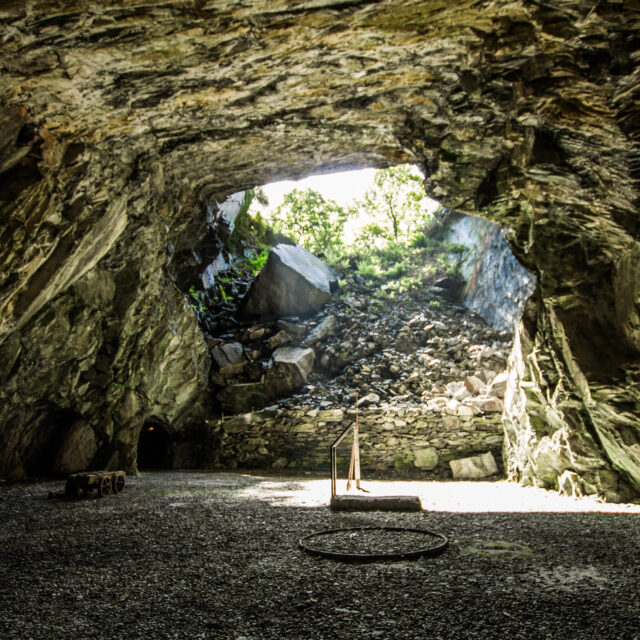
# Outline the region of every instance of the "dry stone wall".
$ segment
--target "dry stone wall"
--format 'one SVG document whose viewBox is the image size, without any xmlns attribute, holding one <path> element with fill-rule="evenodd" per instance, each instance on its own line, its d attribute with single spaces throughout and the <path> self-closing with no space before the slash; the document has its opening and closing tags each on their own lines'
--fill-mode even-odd
<svg viewBox="0 0 640 640">
<path fill-rule="evenodd" d="M 431 472 L 440 477 L 450 477 L 449 461 L 491 451 L 497 461 L 501 460 L 503 434 L 500 413 L 474 414 L 471 408 L 454 401 L 441 410 L 424 407 L 404 407 L 385 405 L 358 411 L 362 470 L 392 472 Z M 213 428 L 220 442 L 218 464 L 227 467 L 265 467 L 295 469 L 328 470 L 330 462 L 330 446 L 334 439 L 356 420 L 356 409 L 324 409 L 308 406 L 295 409 L 270 408 L 227 418 Z M 348 465 L 351 440 L 348 436 L 338 449 L 338 464 Z"/>
</svg>

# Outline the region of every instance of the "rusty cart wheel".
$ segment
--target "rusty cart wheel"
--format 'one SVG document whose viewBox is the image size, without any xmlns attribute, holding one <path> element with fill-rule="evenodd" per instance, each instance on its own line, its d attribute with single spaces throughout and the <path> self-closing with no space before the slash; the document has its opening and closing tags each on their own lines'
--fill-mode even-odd
<svg viewBox="0 0 640 640">
<path fill-rule="evenodd" d="M 111 477 L 109 475 L 105 475 L 100 477 L 98 485 L 98 496 L 103 497 L 110 494 L 112 489 L 111 481 Z"/>
<path fill-rule="evenodd" d="M 114 474 L 112 481 L 112 488 L 114 493 L 118 493 L 122 492 L 125 486 L 125 479 L 124 475 L 120 474 Z"/>
</svg>

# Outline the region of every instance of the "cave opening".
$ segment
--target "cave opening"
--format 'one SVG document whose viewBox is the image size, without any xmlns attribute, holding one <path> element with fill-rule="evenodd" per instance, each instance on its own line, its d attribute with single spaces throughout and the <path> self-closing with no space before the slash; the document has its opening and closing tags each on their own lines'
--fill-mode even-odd
<svg viewBox="0 0 640 640">
<path fill-rule="evenodd" d="M 157 420 L 146 421 L 141 430 L 138 441 L 137 456 L 137 462 L 139 470 L 166 470 L 172 468 L 172 440 L 166 427 Z"/>
<path fill-rule="evenodd" d="M 506 375 L 506 361 L 524 304 L 532 291 L 534 280 L 516 260 L 498 225 L 443 208 L 425 195 L 423 174 L 413 165 L 397 165 L 388 169 L 370 169 L 309 177 L 298 182 L 285 181 L 238 192 L 206 212 L 218 242 L 216 254 L 199 247 L 188 285 L 188 301 L 201 327 L 212 363 L 210 381 L 216 419 L 233 431 L 216 454 L 222 467 L 328 470 L 325 449 L 342 422 L 349 420 L 356 405 L 367 414 L 362 456 L 363 468 L 370 476 L 455 477 L 450 461 L 477 456 L 489 457 L 485 471 L 494 476 L 502 471 L 502 413 Z M 296 270 L 292 256 L 299 249 L 304 263 L 318 259 L 330 272 L 327 297 L 318 305 L 302 308 L 300 301 L 307 296 L 291 272 Z M 233 421 L 254 413 L 266 422 L 256 438 L 237 435 Z M 270 421 L 260 416 L 274 408 L 292 425 L 286 438 L 270 432 Z M 444 424 L 443 430 L 431 425 L 428 439 L 416 435 L 430 421 L 423 416 L 433 411 Z M 474 426 L 477 418 L 483 424 L 479 435 Z"/>
<path fill-rule="evenodd" d="M 78 414 L 68 409 L 57 408 L 44 414 L 40 419 L 35 421 L 32 427 L 30 444 L 25 453 L 24 462 L 25 471 L 29 477 L 39 477 L 64 474 L 70 470 L 65 466 L 67 454 L 67 440 L 73 429 L 78 423 L 79 418 Z"/>
</svg>

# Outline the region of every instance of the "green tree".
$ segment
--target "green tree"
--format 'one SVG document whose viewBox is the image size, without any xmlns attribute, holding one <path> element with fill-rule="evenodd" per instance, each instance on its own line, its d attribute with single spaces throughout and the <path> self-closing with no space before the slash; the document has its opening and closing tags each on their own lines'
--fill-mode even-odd
<svg viewBox="0 0 640 640">
<path fill-rule="evenodd" d="M 285 195 L 283 203 L 277 208 L 273 218 L 273 224 L 277 231 L 289 236 L 305 248 L 315 254 L 324 255 L 328 249 L 337 248 L 343 244 L 342 237 L 347 216 L 345 210 L 332 200 L 325 199 L 321 194 L 311 189 L 301 190 L 295 189 Z"/>
<path fill-rule="evenodd" d="M 422 185 L 422 178 L 417 170 L 407 165 L 399 165 L 386 169 L 378 170 L 374 177 L 374 186 L 365 192 L 363 199 L 354 203 L 361 216 L 376 221 L 364 227 L 365 236 L 368 229 L 375 229 L 377 236 L 383 235 L 389 240 L 397 241 L 402 237 L 408 238 L 413 230 L 425 222 L 429 212 L 426 207 L 427 198 Z"/>
</svg>

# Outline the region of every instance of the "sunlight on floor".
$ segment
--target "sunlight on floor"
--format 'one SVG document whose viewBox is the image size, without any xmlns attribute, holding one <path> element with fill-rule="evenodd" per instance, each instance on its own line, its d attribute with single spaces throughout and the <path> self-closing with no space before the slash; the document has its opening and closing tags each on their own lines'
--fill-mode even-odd
<svg viewBox="0 0 640 640">
<path fill-rule="evenodd" d="M 555 492 L 506 482 L 431 482 L 409 481 L 363 481 L 362 486 L 369 491 L 371 496 L 396 495 L 418 495 L 421 499 L 424 511 L 463 512 L 595 512 L 640 513 L 640 504 L 607 504 L 588 497 L 578 499 L 559 495 Z M 258 483 L 242 488 L 239 492 L 240 496 L 265 500 L 276 506 L 297 506 L 312 507 L 327 506 L 330 498 L 330 480 L 254 478 Z M 338 484 L 338 494 L 346 493 L 344 480 Z M 349 493 L 355 495 L 353 488 Z"/>
</svg>

